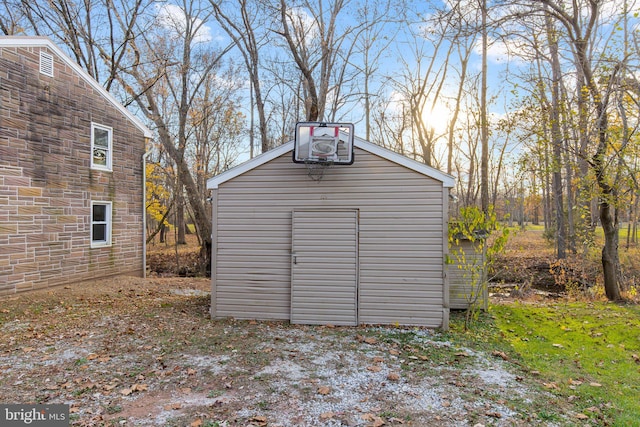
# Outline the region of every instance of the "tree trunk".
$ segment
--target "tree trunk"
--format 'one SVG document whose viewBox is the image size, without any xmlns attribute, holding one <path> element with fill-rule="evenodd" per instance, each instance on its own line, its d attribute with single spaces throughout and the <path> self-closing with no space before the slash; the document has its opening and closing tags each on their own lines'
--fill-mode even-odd
<svg viewBox="0 0 640 427">
<path fill-rule="evenodd" d="M 186 244 L 186 235 L 185 214 L 184 209 L 185 209 L 183 193 L 182 192 L 182 185 L 178 184 L 176 190 L 176 202 L 177 200 L 175 215 L 175 224 L 177 232 L 177 237 L 176 244 Z"/>
<path fill-rule="evenodd" d="M 618 281 L 619 259 L 618 254 L 618 228 L 611 213 L 612 206 L 604 198 L 599 207 L 600 219 L 604 231 L 605 243 L 602 252 L 602 262 L 604 277 L 604 287 L 607 298 L 611 301 L 616 301 L 621 299 Z"/>
<path fill-rule="evenodd" d="M 608 181 L 606 175 L 606 166 L 605 156 L 608 145 L 608 118 L 605 103 L 597 101 L 596 108 L 598 116 L 598 147 L 591 161 L 592 167 L 596 175 L 596 180 L 601 192 L 599 206 L 599 218 L 604 231 L 605 242 L 602 251 L 602 262 L 605 294 L 610 301 L 616 301 L 620 299 L 620 289 L 618 281 L 619 264 L 618 247 L 618 229 L 617 216 L 612 213 L 615 208 L 615 202 L 617 198 L 615 190 Z"/>
<path fill-rule="evenodd" d="M 552 70 L 551 111 L 551 115 L 550 119 L 551 125 L 552 159 L 552 184 L 555 215 L 556 235 L 556 253 L 557 259 L 562 259 L 566 258 L 566 234 L 564 216 L 564 198 L 562 180 L 562 148 L 563 144 L 560 123 L 561 118 L 560 111 L 560 83 L 562 76 L 560 65 L 558 50 L 557 35 L 550 18 L 547 14 L 546 19 L 546 26 Z"/>
<path fill-rule="evenodd" d="M 480 164 L 481 178 L 481 206 L 482 210 L 486 215 L 489 211 L 489 158 L 488 135 L 487 108 L 487 56 L 488 50 L 487 17 L 487 4 L 486 0 L 482 0 L 481 8 L 482 20 L 482 49 L 481 104 L 480 120 L 481 128 L 481 160 Z"/>
</svg>

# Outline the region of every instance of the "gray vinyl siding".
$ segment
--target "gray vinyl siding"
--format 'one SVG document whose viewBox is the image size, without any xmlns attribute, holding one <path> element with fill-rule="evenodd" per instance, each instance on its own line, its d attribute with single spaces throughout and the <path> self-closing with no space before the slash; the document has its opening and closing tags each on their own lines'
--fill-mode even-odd
<svg viewBox="0 0 640 427">
<path fill-rule="evenodd" d="M 454 309 L 467 309 L 474 298 L 477 296 L 477 307 L 487 310 L 488 298 L 486 286 L 484 286 L 484 269 L 481 267 L 484 263 L 484 257 L 483 248 L 475 249 L 473 244 L 467 240 L 461 240 L 456 247 L 452 249 L 451 254 L 452 264 L 448 270 L 450 286 L 450 307 Z M 482 280 L 482 283 L 471 284 L 477 274 L 477 280 Z M 456 257 L 455 252 L 464 251 L 464 255 L 460 257 Z"/>
<path fill-rule="evenodd" d="M 214 192 L 214 263 L 212 273 L 212 316 L 219 317 L 274 319 L 290 319 L 292 215 L 293 209 L 359 209 L 359 323 L 373 323 L 419 325 L 434 327 L 443 326 L 444 287 L 443 280 L 443 240 L 445 221 L 443 217 L 443 187 L 441 182 L 360 149 L 355 150 L 355 164 L 348 166 L 334 166 L 326 171 L 322 180 L 317 182 L 308 178 L 305 165 L 293 164 L 289 153 L 261 165 L 221 184 Z"/>
</svg>

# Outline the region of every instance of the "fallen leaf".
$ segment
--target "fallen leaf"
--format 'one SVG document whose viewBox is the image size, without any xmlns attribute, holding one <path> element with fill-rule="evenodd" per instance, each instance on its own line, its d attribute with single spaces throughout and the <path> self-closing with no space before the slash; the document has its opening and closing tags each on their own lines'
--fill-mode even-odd
<svg viewBox="0 0 640 427">
<path fill-rule="evenodd" d="M 553 343 L 555 344 L 552 344 L 553 347 L 558 348 L 563 348 L 565 347 L 561 344 Z"/>
<path fill-rule="evenodd" d="M 99 358 L 99 356 L 98 355 L 94 353 L 91 353 L 85 357 L 87 358 L 85 359 L 90 360 L 94 360 Z"/>
<path fill-rule="evenodd" d="M 255 416 L 250 419 L 251 424 L 252 423 L 256 423 L 259 426 L 267 426 L 267 418 L 264 416 Z"/>
<path fill-rule="evenodd" d="M 377 356 L 373 358 L 373 362 L 376 363 L 380 363 L 384 362 L 384 358 L 379 356 Z"/>
<path fill-rule="evenodd" d="M 590 382 L 590 384 L 589 385 L 593 387 L 601 387 L 603 386 L 599 383 L 595 382 Z"/>
<path fill-rule="evenodd" d="M 377 343 L 377 339 L 374 337 L 366 337 L 364 340 L 364 342 L 368 344 L 373 345 Z"/>
<path fill-rule="evenodd" d="M 486 415 L 487 416 L 494 418 L 500 418 L 503 416 L 498 412 L 493 411 L 491 412 L 487 412 Z"/>
<path fill-rule="evenodd" d="M 366 414 L 361 415 L 361 419 L 368 422 L 371 422 L 370 426 L 373 427 L 380 427 L 386 424 L 382 418 L 370 413 L 366 413 Z"/>
<path fill-rule="evenodd" d="M 196 374 L 197 372 L 197 371 L 191 368 L 187 369 L 187 375 L 192 376 Z"/>
<path fill-rule="evenodd" d="M 398 381 L 400 378 L 399 374 L 395 372 L 392 372 L 387 375 L 387 379 L 391 381 Z"/>
<path fill-rule="evenodd" d="M 320 415 L 320 418 L 324 420 L 333 418 L 336 415 L 332 412 L 325 412 Z"/>
<path fill-rule="evenodd" d="M 374 415 L 370 413 L 366 413 L 362 415 L 361 414 L 361 419 L 365 421 L 372 421 L 375 419 L 375 415 Z"/>
<path fill-rule="evenodd" d="M 148 385 L 146 384 L 134 384 L 131 388 L 132 391 L 139 391 L 137 392 L 143 391 L 147 391 L 148 389 Z"/>
<path fill-rule="evenodd" d="M 190 427 L 199 427 L 203 425 L 203 421 L 199 418 L 190 423 Z"/>
<path fill-rule="evenodd" d="M 503 360 L 508 361 L 509 359 L 509 357 L 504 352 L 495 350 L 492 353 L 493 356 L 502 358 Z"/>
<path fill-rule="evenodd" d="M 372 372 L 379 372 L 383 369 L 379 366 L 375 365 L 371 366 L 368 366 L 367 369 L 368 370 Z"/>
<path fill-rule="evenodd" d="M 126 396 L 130 395 L 133 391 L 129 388 L 128 388 L 121 390 L 120 393 L 125 396 Z"/>
<path fill-rule="evenodd" d="M 442 406 L 446 408 L 450 407 L 451 406 L 451 402 L 450 402 L 446 400 L 445 399 L 442 403 Z"/>
<path fill-rule="evenodd" d="M 399 355 L 400 353 L 399 351 L 394 349 L 390 349 L 389 352 L 390 354 L 395 355 Z"/>
<path fill-rule="evenodd" d="M 330 392 L 330 388 L 326 386 L 322 386 L 318 388 L 317 393 L 323 395 L 328 395 Z"/>
<path fill-rule="evenodd" d="M 575 413 L 575 418 L 582 420 L 585 420 L 590 418 L 587 415 L 580 413 L 576 414 Z"/>
</svg>

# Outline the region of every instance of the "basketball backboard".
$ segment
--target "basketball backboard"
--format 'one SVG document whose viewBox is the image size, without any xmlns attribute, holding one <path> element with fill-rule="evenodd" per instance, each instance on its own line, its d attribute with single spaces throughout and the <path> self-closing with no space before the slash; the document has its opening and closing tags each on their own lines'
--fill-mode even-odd
<svg viewBox="0 0 640 427">
<path fill-rule="evenodd" d="M 354 130 L 353 124 L 339 123 L 303 122 L 299 122 L 296 126 L 293 160 L 296 163 L 316 163 L 340 165 L 352 165 L 354 160 L 353 152 Z"/>
</svg>

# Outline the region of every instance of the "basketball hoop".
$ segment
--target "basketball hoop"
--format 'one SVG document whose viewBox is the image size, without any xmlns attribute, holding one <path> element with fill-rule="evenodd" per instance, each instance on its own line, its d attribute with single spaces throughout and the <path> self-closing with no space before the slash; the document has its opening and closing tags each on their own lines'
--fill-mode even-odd
<svg viewBox="0 0 640 427">
<path fill-rule="evenodd" d="M 305 159 L 304 163 L 306 167 L 308 175 L 311 179 L 317 182 L 321 181 L 324 175 L 325 170 L 333 165 L 335 163 L 331 160 Z"/>
<path fill-rule="evenodd" d="M 303 163 L 307 164 L 310 162 L 317 163 L 321 166 L 311 166 L 315 169 L 325 167 L 324 163 L 328 162 L 332 165 L 338 166 L 343 165 L 347 166 L 353 164 L 354 160 L 354 129 L 353 124 L 347 123 L 300 122 L 296 124 L 296 131 L 294 140 L 293 159 L 293 163 Z"/>
</svg>

